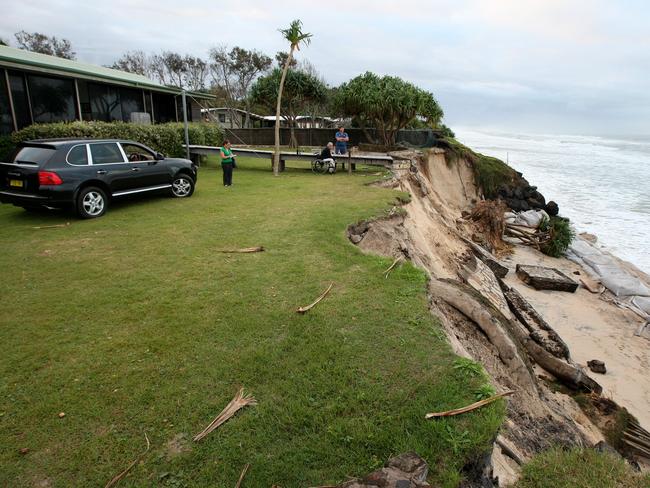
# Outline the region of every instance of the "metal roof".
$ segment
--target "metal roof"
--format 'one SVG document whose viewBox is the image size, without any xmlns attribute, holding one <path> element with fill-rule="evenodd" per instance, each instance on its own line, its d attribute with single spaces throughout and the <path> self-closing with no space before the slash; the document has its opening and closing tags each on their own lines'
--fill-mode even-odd
<svg viewBox="0 0 650 488">
<path fill-rule="evenodd" d="M 123 85 L 156 91 L 175 94 L 181 94 L 182 90 L 177 87 L 171 87 L 162 85 L 141 75 L 95 65 L 80 62 L 0 45 L 0 66 L 14 68 L 25 69 L 52 74 L 58 74 L 115 83 Z M 188 92 L 188 94 L 198 98 L 215 98 L 213 95 L 199 92 Z"/>
</svg>

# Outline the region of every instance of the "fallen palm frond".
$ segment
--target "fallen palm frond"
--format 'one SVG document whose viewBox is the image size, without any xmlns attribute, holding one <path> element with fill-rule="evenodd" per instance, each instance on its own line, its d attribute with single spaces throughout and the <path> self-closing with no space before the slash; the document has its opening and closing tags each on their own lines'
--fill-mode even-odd
<svg viewBox="0 0 650 488">
<path fill-rule="evenodd" d="M 251 253 L 264 252 L 265 248 L 262 246 L 257 246 L 255 247 L 244 248 L 238 249 L 231 249 L 221 250 L 218 252 L 225 253 Z"/>
<path fill-rule="evenodd" d="M 145 437 L 147 445 L 146 450 L 139 455 L 136 459 L 131 462 L 127 468 L 118 474 L 109 481 L 105 486 L 105 488 L 110 488 L 116 485 L 119 481 L 125 477 L 128 473 L 144 456 L 148 452 L 150 448 L 150 442 L 146 433 L 145 432 Z"/>
<path fill-rule="evenodd" d="M 246 474 L 250 466 L 250 464 L 246 464 L 241 473 L 235 488 L 240 488 L 244 477 Z"/>
<path fill-rule="evenodd" d="M 333 283 L 332 282 L 329 286 L 314 302 L 307 306 L 303 307 L 299 307 L 296 311 L 298 313 L 304 314 L 316 305 L 323 299 L 324 299 L 331 289 L 333 285 Z"/>
<path fill-rule="evenodd" d="M 70 226 L 70 222 L 67 222 L 63 224 L 58 224 L 42 226 L 35 226 L 31 228 L 35 229 L 47 229 L 58 228 L 62 228 Z"/>
<path fill-rule="evenodd" d="M 452 416 L 468 412 L 476 409 L 493 402 L 500 398 L 512 395 L 516 391 L 508 391 L 490 397 L 486 399 L 479 401 L 465 407 L 457 409 L 441 412 L 434 413 L 430 413 L 426 414 L 425 418 L 428 419 L 432 418 Z"/>
<path fill-rule="evenodd" d="M 195 441 L 199 441 L 228 420 L 240 409 L 248 405 L 256 405 L 256 401 L 255 398 L 249 395 L 244 395 L 244 389 L 242 387 L 231 401 L 213 421 L 201 432 L 192 438 Z"/>
<path fill-rule="evenodd" d="M 390 272 L 394 269 L 396 265 L 402 261 L 404 259 L 403 256 L 398 256 L 400 257 L 396 258 L 389 268 L 385 271 L 384 270 L 385 276 L 386 280 L 387 279 Z"/>
</svg>

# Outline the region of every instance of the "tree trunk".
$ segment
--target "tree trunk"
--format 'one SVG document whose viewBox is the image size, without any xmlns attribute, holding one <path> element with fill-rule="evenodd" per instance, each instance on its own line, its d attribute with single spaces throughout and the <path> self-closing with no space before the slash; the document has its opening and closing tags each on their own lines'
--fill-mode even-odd
<svg viewBox="0 0 650 488">
<path fill-rule="evenodd" d="M 250 128 L 250 104 L 248 101 L 248 99 L 246 99 L 245 106 L 246 111 L 245 122 L 244 128 Z"/>
<path fill-rule="evenodd" d="M 292 60 L 293 52 L 296 46 L 292 45 L 288 56 L 284 66 L 281 78 L 280 83 L 276 108 L 275 135 L 275 149 L 273 163 L 273 172 L 274 176 L 279 176 L 280 148 L 280 117 L 282 93 L 287 73 Z"/>
</svg>

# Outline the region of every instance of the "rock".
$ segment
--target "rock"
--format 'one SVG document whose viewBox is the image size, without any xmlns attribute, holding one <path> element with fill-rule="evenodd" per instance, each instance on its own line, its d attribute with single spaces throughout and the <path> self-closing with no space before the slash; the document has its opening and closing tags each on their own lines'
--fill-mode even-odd
<svg viewBox="0 0 650 488">
<path fill-rule="evenodd" d="M 599 442 L 593 446 L 593 449 L 599 452 L 609 454 L 614 456 L 618 458 L 622 457 L 621 456 L 618 451 L 606 442 L 605 441 L 601 441 Z"/>
<path fill-rule="evenodd" d="M 548 215 L 552 217 L 558 215 L 559 211 L 559 207 L 557 203 L 553 201 L 549 201 L 544 208 Z"/>
<path fill-rule="evenodd" d="M 600 360 L 595 359 L 587 362 L 587 365 L 592 372 L 601 374 L 605 374 L 606 372 L 606 367 L 604 362 Z"/>
<path fill-rule="evenodd" d="M 573 280 L 557 269 L 539 266 L 531 266 L 518 264 L 516 267 L 516 274 L 522 281 L 538 290 L 551 290 L 558 291 L 575 292 L 578 287 L 578 283 Z"/>
<path fill-rule="evenodd" d="M 66 414 L 64 412 L 60 412 L 58 415 L 59 418 L 61 418 L 65 417 Z"/>
<path fill-rule="evenodd" d="M 428 472 L 428 466 L 425 461 L 414 452 L 409 452 L 390 459 L 382 469 L 375 471 L 361 479 L 350 480 L 339 485 L 337 488 L 431 488 L 426 479 Z"/>
<path fill-rule="evenodd" d="M 351 242 L 355 243 L 353 244 L 358 244 L 363 238 L 361 235 L 353 234 L 350 237 Z"/>
<path fill-rule="evenodd" d="M 369 227 L 369 223 L 365 221 L 348 226 L 348 230 L 349 234 L 354 235 L 361 235 L 368 231 Z"/>
</svg>

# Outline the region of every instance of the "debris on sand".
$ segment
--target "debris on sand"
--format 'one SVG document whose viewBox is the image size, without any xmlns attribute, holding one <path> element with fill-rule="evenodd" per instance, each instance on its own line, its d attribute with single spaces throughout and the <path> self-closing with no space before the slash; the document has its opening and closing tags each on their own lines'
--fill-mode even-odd
<svg viewBox="0 0 650 488">
<path fill-rule="evenodd" d="M 540 266 L 531 266 L 518 264 L 516 267 L 516 274 L 523 282 L 538 290 L 545 290 L 564 291 L 574 293 L 578 287 L 578 283 L 573 280 L 557 269 Z"/>
<path fill-rule="evenodd" d="M 257 403 L 254 397 L 249 395 L 244 395 L 244 389 L 242 387 L 231 401 L 213 421 L 201 432 L 194 437 L 193 440 L 198 442 L 232 417 L 240 409 L 248 405 L 256 405 Z"/>
<path fill-rule="evenodd" d="M 303 307 L 299 307 L 296 311 L 298 313 L 303 314 L 310 310 L 322 300 L 324 299 L 331 289 L 333 285 L 333 283 L 332 282 L 329 286 L 314 302 L 307 306 Z"/>
</svg>

